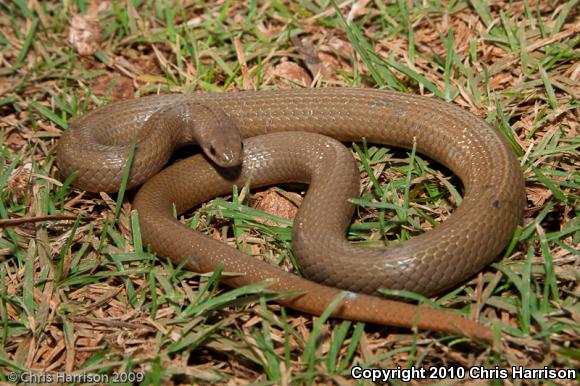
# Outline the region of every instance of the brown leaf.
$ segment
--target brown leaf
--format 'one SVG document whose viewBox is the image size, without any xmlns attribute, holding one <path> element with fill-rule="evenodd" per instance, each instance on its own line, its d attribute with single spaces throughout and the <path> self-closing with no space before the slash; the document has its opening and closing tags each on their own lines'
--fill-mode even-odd
<svg viewBox="0 0 580 386">
<path fill-rule="evenodd" d="M 335 53 L 340 55 L 345 58 L 350 58 L 354 53 L 354 48 L 350 42 L 341 39 L 337 37 L 332 37 L 326 44 L 329 48 L 333 50 Z"/>
<path fill-rule="evenodd" d="M 26 163 L 22 166 L 16 168 L 8 179 L 6 184 L 7 188 L 12 194 L 14 199 L 18 201 L 22 200 L 26 195 L 26 193 L 30 188 L 32 181 L 32 163 Z"/>
<path fill-rule="evenodd" d="M 262 211 L 275 216 L 286 219 L 293 220 L 296 214 L 298 209 L 287 197 L 283 197 L 274 190 L 268 190 L 268 191 L 256 194 L 255 198 L 257 201 L 255 208 Z M 300 200 L 302 199 L 300 195 L 296 193 L 286 193 L 286 195 L 294 200 Z M 271 220 L 267 220 L 263 222 L 268 225 L 281 225 Z"/>
<path fill-rule="evenodd" d="M 93 93 L 98 96 L 104 96 L 107 92 L 110 101 L 122 100 L 131 98 L 134 93 L 134 88 L 132 80 L 124 76 L 113 73 L 109 73 L 95 79 L 93 86 Z"/>
<path fill-rule="evenodd" d="M 76 15 L 71 19 L 68 37 L 68 41 L 81 56 L 88 56 L 92 55 L 96 52 L 100 45 L 101 33 L 100 27 L 96 17 L 84 15 Z"/>
<path fill-rule="evenodd" d="M 366 7 L 370 1 L 371 0 L 359 0 L 353 3 L 347 17 L 347 22 L 350 23 L 354 20 L 357 16 L 366 15 L 369 11 Z"/>
<path fill-rule="evenodd" d="M 314 77 L 318 76 L 319 72 L 323 78 L 327 77 L 326 69 L 323 65 L 313 45 L 309 42 L 303 42 L 298 36 L 293 36 L 291 40 L 311 74 Z"/>
<path fill-rule="evenodd" d="M 277 78 L 283 80 L 285 84 L 296 84 L 300 85 L 304 87 L 311 87 L 312 79 L 308 73 L 301 67 L 295 63 L 291 62 L 283 62 L 276 66 L 274 69 L 273 75 Z"/>
<path fill-rule="evenodd" d="M 341 68 L 340 62 L 332 55 L 322 52 L 321 51 L 318 55 L 322 65 L 322 70 L 323 78 L 328 79 L 337 79 L 336 72 L 337 74 L 337 69 Z"/>
<path fill-rule="evenodd" d="M 545 187 L 540 185 L 526 187 L 526 191 L 528 200 L 531 201 L 536 208 L 542 208 L 547 200 L 552 196 L 551 191 Z"/>
</svg>

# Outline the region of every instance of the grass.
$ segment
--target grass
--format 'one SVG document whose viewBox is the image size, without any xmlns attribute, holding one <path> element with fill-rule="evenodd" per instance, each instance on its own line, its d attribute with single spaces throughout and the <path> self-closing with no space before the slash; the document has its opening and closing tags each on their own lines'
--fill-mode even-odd
<svg viewBox="0 0 580 386">
<path fill-rule="evenodd" d="M 351 367 L 380 368 L 447 366 L 523 367 L 579 368 L 578 247 L 580 243 L 578 131 L 578 1 L 479 1 L 436 1 L 356 2 L 303 1 L 289 2 L 208 2 L 179 6 L 170 2 L 112 1 L 99 8 L 87 1 L 56 2 L 21 0 L 0 4 L 0 163 L 0 381 L 8 381 L 9 372 L 55 372 L 143 376 L 144 384 L 352 384 Z M 462 338 L 307 316 L 275 305 L 276 296 L 260 284 L 232 290 L 219 285 L 220 270 L 208 276 L 191 273 L 151 254 L 141 243 L 137 214 L 131 210 L 132 191 L 121 195 L 89 194 L 71 188 L 71 180 L 61 181 L 54 160 L 54 145 L 69 122 L 94 107 L 120 99 L 158 93 L 299 87 L 304 86 L 358 86 L 386 88 L 444 99 L 477 114 L 502 131 L 521 160 L 529 199 L 524 222 L 502 257 L 476 277 L 429 302 L 502 329 L 510 336 L 490 347 L 474 345 Z M 365 246 L 407 239 L 439 224 L 461 201 L 459 184 L 448 172 L 419 154 L 363 143 L 352 146 L 364 178 L 357 219 L 349 230 L 348 239 Z M 291 254 L 290 223 L 281 209 L 268 214 L 255 208 L 269 201 L 291 208 L 301 198 L 276 188 L 254 196 L 246 188 L 224 199 L 217 198 L 183 220 L 188 225 L 278 265 L 299 272 Z M 74 15 L 94 14 L 98 23 L 88 21 L 88 28 L 101 35 L 97 45 L 66 42 L 87 20 Z M 313 66 L 291 40 L 294 36 L 317 54 Z M 514 384 L 573 384 L 575 380 L 514 380 Z M 439 383 L 470 383 L 469 379 L 447 379 Z M 318 76 L 311 68 L 323 68 Z"/>
</svg>

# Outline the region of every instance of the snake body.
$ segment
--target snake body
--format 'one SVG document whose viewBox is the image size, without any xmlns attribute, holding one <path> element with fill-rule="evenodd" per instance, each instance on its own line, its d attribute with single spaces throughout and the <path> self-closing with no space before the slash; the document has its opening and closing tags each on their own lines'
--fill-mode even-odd
<svg viewBox="0 0 580 386">
<path fill-rule="evenodd" d="M 94 111 L 75 121 L 58 142 L 57 161 L 64 176 L 77 172 L 75 184 L 83 189 L 94 191 L 114 191 L 119 188 L 131 141 L 135 137 L 136 149 L 128 185 L 134 188 L 149 179 L 136 196 L 134 206 L 139 212 L 143 239 L 155 251 L 179 263 L 188 258 L 186 267 L 199 272 L 211 272 L 222 262 L 225 271 L 237 273 L 222 278 L 228 285 L 238 286 L 268 279 L 274 291 L 299 291 L 298 295 L 279 300 L 283 305 L 312 314 L 321 314 L 337 295 L 343 297 L 331 315 L 336 317 L 396 326 L 421 328 L 468 335 L 482 339 L 490 339 L 490 330 L 478 323 L 424 306 L 418 307 L 375 295 L 380 288 L 403 289 L 431 295 L 441 292 L 475 274 L 496 257 L 509 241 L 522 216 L 525 201 L 523 178 L 517 158 L 501 134 L 482 120 L 453 105 L 421 96 L 366 89 L 325 88 L 321 89 L 152 96 L 114 103 Z M 458 209 L 438 227 L 408 241 L 384 248 L 358 248 L 348 243 L 344 237 L 353 209 L 346 198 L 359 196 L 359 182 L 351 177 L 357 172 L 349 152 L 337 141 L 352 142 L 363 138 L 372 143 L 415 149 L 448 167 L 460 178 L 464 186 L 464 198 Z M 182 226 L 171 214 L 174 203 L 178 214 L 217 195 L 231 192 L 232 184 L 242 185 L 247 178 L 257 187 L 288 180 L 312 184 L 296 218 L 293 233 L 293 247 L 308 280 L 285 272 Z M 201 156 L 178 162 L 156 175 L 176 148 L 192 141 L 200 143 L 209 157 L 238 171 L 233 177 L 212 166 Z M 239 135 L 245 139 L 242 152 Z"/>
</svg>

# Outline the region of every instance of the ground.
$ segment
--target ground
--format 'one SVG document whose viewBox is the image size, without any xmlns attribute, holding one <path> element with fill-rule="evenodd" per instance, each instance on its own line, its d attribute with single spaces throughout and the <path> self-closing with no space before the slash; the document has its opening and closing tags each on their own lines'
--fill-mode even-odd
<svg viewBox="0 0 580 386">
<path fill-rule="evenodd" d="M 578 77 L 578 1 L 345 1 L 251 2 L 213 1 L 204 2 L 80 1 L 58 2 L 21 0 L 0 4 L 0 126 L 1 130 L 0 281 L 0 380 L 13 382 L 16 374 L 120 374 L 118 380 L 163 384 L 358 384 L 349 371 L 354 366 L 386 369 L 437 366 L 448 374 L 443 383 L 473 383 L 465 375 L 452 380 L 449 368 L 483 367 L 490 369 L 534 368 L 567 369 L 580 367 L 578 294 L 580 226 L 578 219 Z M 279 307 L 253 287 L 233 291 L 216 283 L 217 275 L 201 277 L 158 258 L 141 246 L 137 219 L 130 205 L 134 192 L 119 195 L 93 194 L 77 190 L 62 180 L 55 162 L 55 143 L 72 120 L 95 107 L 119 100 L 153 94 L 329 86 L 383 88 L 444 99 L 485 119 L 504 134 L 519 157 L 526 181 L 527 203 L 524 220 L 504 254 L 477 276 L 433 301 L 455 313 L 501 327 L 506 337 L 484 345 L 459 337 L 317 318 Z M 402 150 L 355 143 L 353 150 L 360 163 L 364 195 L 348 237 L 355 242 L 373 244 L 408 238 L 442 222 L 458 203 L 461 185 L 447 170 L 427 159 Z M 294 272 L 289 221 L 302 194 L 275 188 L 251 193 L 244 190 L 202 206 L 183 219 L 194 228 Z M 573 384 L 575 379 L 529 380 L 505 380 L 509 384 Z"/>
</svg>

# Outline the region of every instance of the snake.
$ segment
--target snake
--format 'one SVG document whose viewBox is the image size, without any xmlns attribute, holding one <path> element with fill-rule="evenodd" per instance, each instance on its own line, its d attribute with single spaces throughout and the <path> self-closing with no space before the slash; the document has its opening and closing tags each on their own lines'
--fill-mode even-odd
<svg viewBox="0 0 580 386">
<path fill-rule="evenodd" d="M 128 159 L 132 156 L 126 187 L 130 189 L 143 185 L 134 198 L 133 206 L 138 211 L 142 239 L 151 250 L 195 272 L 209 273 L 221 266 L 225 273 L 220 280 L 233 288 L 263 281 L 269 290 L 286 294 L 275 301 L 282 305 L 308 314 L 321 315 L 328 310 L 331 317 L 395 327 L 423 329 L 471 337 L 478 341 L 492 341 L 492 327 L 425 303 L 416 305 L 382 294 L 381 289 L 413 291 L 424 296 L 436 295 L 471 278 L 494 260 L 505 248 L 522 220 L 525 203 L 524 180 L 517 156 L 503 134 L 480 118 L 453 104 L 430 97 L 370 88 L 327 88 L 155 95 L 120 101 L 100 107 L 73 121 L 58 141 L 56 158 L 62 176 L 75 176 L 73 184 L 82 190 L 114 192 L 121 186 Z M 362 142 L 416 150 L 451 170 L 460 180 L 464 189 L 461 203 L 448 217 L 433 229 L 404 241 L 378 247 L 357 246 L 345 238 L 355 208 L 350 199 L 360 195 L 360 173 L 350 152 L 342 143 Z M 295 275 L 194 230 L 177 220 L 175 216 L 219 195 L 231 194 L 233 185 L 242 187 L 249 180 L 253 188 L 291 181 L 310 185 L 294 221 L 292 231 L 292 247 L 304 275 Z M 176 162 L 163 169 L 176 149 L 189 144 L 198 144 L 205 153 Z"/>
</svg>

